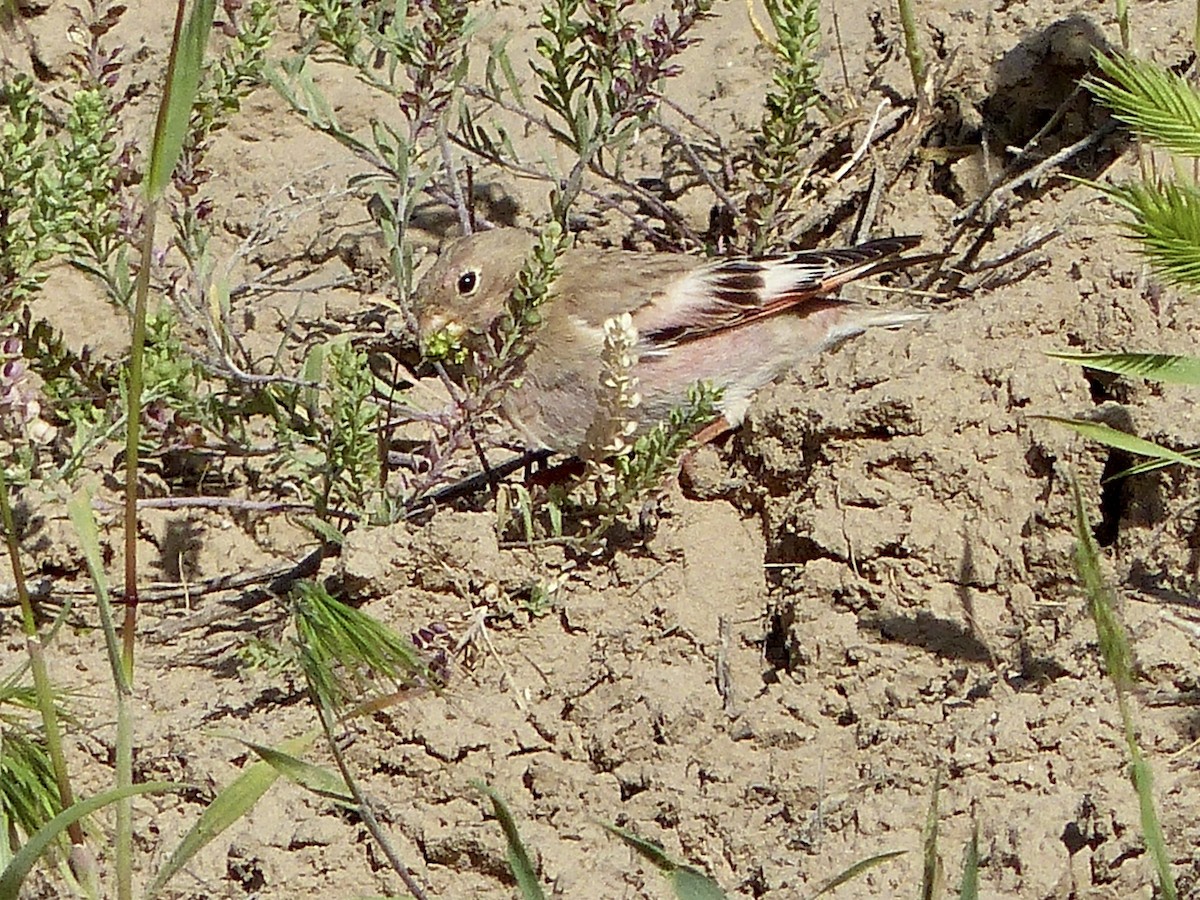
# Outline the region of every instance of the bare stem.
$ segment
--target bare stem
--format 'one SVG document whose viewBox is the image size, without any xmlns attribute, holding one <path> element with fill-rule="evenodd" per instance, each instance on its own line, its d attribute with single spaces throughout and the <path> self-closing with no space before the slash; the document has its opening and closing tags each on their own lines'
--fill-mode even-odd
<svg viewBox="0 0 1200 900">
<path fill-rule="evenodd" d="M 905 51 L 912 76 L 915 94 L 920 104 L 926 96 L 926 80 L 927 74 L 924 53 L 921 47 L 915 17 L 912 0 L 897 0 L 905 42 Z"/>
</svg>

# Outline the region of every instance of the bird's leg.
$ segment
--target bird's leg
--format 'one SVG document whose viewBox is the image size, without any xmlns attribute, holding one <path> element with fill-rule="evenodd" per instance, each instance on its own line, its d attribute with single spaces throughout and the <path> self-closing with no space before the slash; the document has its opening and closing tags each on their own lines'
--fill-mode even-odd
<svg viewBox="0 0 1200 900">
<path fill-rule="evenodd" d="M 692 438 L 693 446 L 685 456 L 685 461 L 690 458 L 695 449 L 713 441 L 734 429 L 724 416 L 720 415 L 711 422 L 697 431 Z"/>
<path fill-rule="evenodd" d="M 493 494 L 497 493 L 499 489 L 500 478 L 496 474 L 489 462 L 481 444 L 476 434 L 473 423 L 468 423 L 468 430 L 471 441 L 482 467 L 483 472 L 487 479 L 488 484 Z"/>
</svg>

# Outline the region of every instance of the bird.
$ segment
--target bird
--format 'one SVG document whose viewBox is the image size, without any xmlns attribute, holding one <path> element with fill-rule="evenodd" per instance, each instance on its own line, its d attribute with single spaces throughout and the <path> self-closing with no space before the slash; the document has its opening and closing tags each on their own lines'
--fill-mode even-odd
<svg viewBox="0 0 1200 900">
<path fill-rule="evenodd" d="M 587 453 L 589 430 L 600 411 L 605 324 L 626 314 L 636 332 L 632 370 L 642 402 L 632 411 L 640 431 L 667 420 L 672 410 L 687 403 L 689 389 L 704 380 L 719 390 L 717 423 L 704 430 L 711 436 L 740 426 L 755 394 L 812 355 L 825 351 L 871 327 L 896 328 L 928 318 L 917 310 L 886 310 L 839 297 L 837 291 L 852 281 L 937 258 L 901 255 L 921 243 L 917 235 L 875 239 L 845 248 L 795 251 L 770 256 L 703 259 L 681 254 L 573 247 L 558 257 L 557 269 L 522 371 L 502 400 L 502 411 L 529 447 L 579 456 Z M 508 301 L 536 239 L 521 229 L 507 226 L 448 240 L 410 298 L 423 350 L 437 333 L 450 334 L 467 346 L 485 347 L 483 340 L 507 309 Z"/>
</svg>

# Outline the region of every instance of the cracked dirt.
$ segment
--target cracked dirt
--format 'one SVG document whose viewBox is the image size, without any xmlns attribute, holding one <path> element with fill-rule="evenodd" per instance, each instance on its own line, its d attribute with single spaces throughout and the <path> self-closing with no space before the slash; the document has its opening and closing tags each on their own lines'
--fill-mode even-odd
<svg viewBox="0 0 1200 900">
<path fill-rule="evenodd" d="M 652 538 L 570 572 L 549 615 L 494 619 L 473 667 L 456 671 L 449 690 L 385 710 L 355 732 L 347 754 L 401 853 L 437 897 L 514 897 L 501 832 L 471 780 L 485 779 L 506 797 L 555 897 L 666 897 L 667 885 L 595 823 L 622 824 L 711 874 L 732 897 L 802 898 L 857 861 L 895 849 L 905 854 L 862 875 L 835 896 L 914 896 L 920 882 L 922 830 L 936 780 L 945 882 L 954 891 L 972 826 L 979 828 L 984 896 L 1057 899 L 1150 897 L 1153 893 L 1113 690 L 1099 672 L 1094 629 L 1073 580 L 1069 483 L 1077 477 L 1105 539 L 1104 556 L 1141 664 L 1136 714 L 1183 895 L 1195 897 L 1200 870 L 1196 612 L 1197 476 L 1180 468 L 1137 477 L 1100 495 L 1107 454 L 1035 416 L 1104 414 L 1176 449 L 1194 444 L 1198 421 L 1191 397 L 1133 382 L 1102 389 L 1042 352 L 1056 348 L 1193 350 L 1200 319 L 1194 299 L 1157 288 L 1093 190 L 1052 177 L 1027 188 L 998 223 L 984 256 L 1001 255 L 1038 229 L 1059 232 L 1030 257 L 1023 277 L 953 296 L 920 328 L 864 336 L 762 393 L 736 435 L 699 453 L 688 492 L 671 490 Z M 249 636 L 278 634 L 271 607 L 222 608 L 202 627 L 183 629 L 209 601 L 148 606 L 140 669 L 138 777 L 186 780 L 198 788 L 182 797 L 141 798 L 135 807 L 139 872 L 153 873 L 217 788 L 235 779 L 250 754 L 227 733 L 270 745 L 310 729 L 314 719 L 297 686 L 239 665 L 234 652 Z M 1107 3 L 988 4 L 935 0 L 919 10 L 948 76 L 946 141 L 972 142 L 973 152 L 910 169 L 882 200 L 881 228 L 927 235 L 934 251 L 988 179 L 986 155 L 1026 141 L 1063 102 L 1091 45 L 1116 32 Z M 374 240 L 361 200 L 338 193 L 360 164 L 304 126 L 266 89 L 216 139 L 212 196 L 232 244 L 284 188 L 330 196 L 329 215 L 298 219 L 254 264 L 307 258 L 314 284 L 346 283 L 254 309 L 256 324 L 269 331 L 289 316 L 334 328 L 361 320 L 384 283 L 354 250 Z M 358 530 L 322 572 L 403 634 L 434 620 L 464 629 L 481 600 L 554 578 L 568 561 L 562 549 L 502 550 L 491 511 L 440 510 L 426 522 Z M 401 892 L 358 822 L 296 786 L 280 784 L 173 882 L 170 897 L 353 897 Z M 294 560 L 309 534 L 281 517 L 157 511 L 148 515 L 143 553 L 151 578 L 177 582 Z M 720 4 L 670 91 L 735 145 L 756 127 L 770 63 L 738 3 Z M 87 791 L 108 784 L 112 710 L 99 635 L 83 629 L 61 637 L 52 654 L 53 675 L 81 690 L 71 748 Z M 871 96 L 910 94 L 892 6 L 873 3 L 840 19 L 850 83 Z M 1178 2 L 1142 6 L 1144 51 L 1171 63 L 1184 57 L 1193 12 Z M 95 322 L 115 322 L 97 293 L 59 274 L 40 312 L 70 329 L 69 340 L 107 340 L 75 325 L 80 302 L 97 306 Z M 68 529 L 52 516 L 29 549 L 33 571 L 84 579 Z M 347 127 L 364 127 L 376 109 L 332 66 L 323 81 Z M 161 54 L 167 12 L 142 9 L 125 16 L 122 38 Z M 1049 155 L 1094 130 L 1099 113 L 1081 100 L 1038 150 Z M 536 6 L 486 3 L 494 30 L 512 29 L 517 55 Z M 545 193 L 497 175 L 491 187 L 524 222 Z M 53 79 L 59 22 L 53 11 L 29 21 Z M 831 94 L 845 91 L 832 53 L 823 80 Z M 702 224 L 708 205 L 701 197 L 679 206 Z M 9 625 L 5 651 L 14 659 L 22 644 Z M 1119 178 L 1136 170 L 1129 156 L 1113 169 Z"/>
</svg>

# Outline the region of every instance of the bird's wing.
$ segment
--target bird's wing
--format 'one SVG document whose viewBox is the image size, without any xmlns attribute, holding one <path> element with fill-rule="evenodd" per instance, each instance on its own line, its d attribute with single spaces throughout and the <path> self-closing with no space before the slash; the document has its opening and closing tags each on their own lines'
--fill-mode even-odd
<svg viewBox="0 0 1200 900">
<path fill-rule="evenodd" d="M 851 281 L 928 259 L 898 256 L 921 241 L 916 237 L 898 237 L 872 241 L 853 248 L 805 251 L 757 259 L 735 258 L 689 268 L 649 296 L 643 295 L 641 304 L 631 310 L 645 353 L 662 352 L 674 346 L 734 328 L 787 311 L 801 313 L 818 311 L 847 302 L 830 294 Z"/>
<path fill-rule="evenodd" d="M 626 313 L 637 315 L 638 310 L 658 303 L 689 275 L 707 267 L 704 261 L 684 254 L 632 252 L 614 249 L 589 249 L 583 250 L 569 250 L 560 262 L 560 274 L 552 286 L 556 307 L 578 321 L 599 329 L 607 319 Z"/>
</svg>

